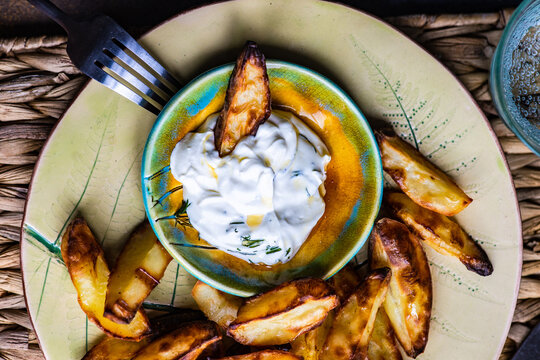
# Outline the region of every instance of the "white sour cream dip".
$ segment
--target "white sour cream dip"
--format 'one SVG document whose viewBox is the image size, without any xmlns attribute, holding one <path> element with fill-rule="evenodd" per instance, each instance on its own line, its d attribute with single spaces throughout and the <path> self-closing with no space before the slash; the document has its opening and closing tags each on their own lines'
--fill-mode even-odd
<svg viewBox="0 0 540 360">
<path fill-rule="evenodd" d="M 324 195 L 325 191 L 326 167 L 330 160 L 329 151 L 321 139 L 301 121 L 290 113 L 275 111 L 259 128 L 256 136 L 247 136 L 240 141 L 232 153 L 221 158 L 215 148 L 213 131 L 218 114 L 211 115 L 196 131 L 188 133 L 175 147 L 171 155 L 171 170 L 174 177 L 183 184 L 183 198 L 190 203 L 186 210 L 191 223 L 203 239 L 217 248 L 246 261 L 271 265 L 288 262 L 298 251 L 325 210 Z"/>
</svg>

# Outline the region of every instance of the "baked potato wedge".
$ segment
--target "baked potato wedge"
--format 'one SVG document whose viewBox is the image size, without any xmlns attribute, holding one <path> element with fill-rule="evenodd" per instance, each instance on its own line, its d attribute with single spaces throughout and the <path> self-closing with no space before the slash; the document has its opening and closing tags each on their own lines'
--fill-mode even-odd
<svg viewBox="0 0 540 360">
<path fill-rule="evenodd" d="M 334 321 L 326 339 L 323 350 L 320 355 L 320 360 L 336 360 L 365 359 L 367 355 L 369 341 L 377 313 L 385 298 L 388 289 L 391 273 L 388 268 L 380 268 L 370 272 L 367 277 L 345 301 L 337 311 Z"/>
<path fill-rule="evenodd" d="M 245 345 L 258 346 L 279 345 L 291 342 L 298 336 L 322 324 L 329 312 L 339 304 L 338 298 L 323 280 L 310 278 L 305 278 L 287 282 L 269 291 L 248 299 L 244 303 L 239 309 L 237 319 L 230 324 L 227 333 L 238 342 Z"/>
<path fill-rule="evenodd" d="M 352 294 L 359 284 L 361 280 L 359 275 L 350 263 L 345 266 L 338 272 L 329 279 L 328 278 L 327 282 L 332 288 L 335 292 L 341 302 L 342 302 L 351 294 Z"/>
<path fill-rule="evenodd" d="M 146 338 L 138 342 L 131 341 L 105 336 L 101 341 L 94 346 L 83 358 L 83 360 L 121 360 L 130 359 L 141 349 L 151 342 L 151 338 Z M 153 330 L 153 336 L 157 336 L 168 333 L 179 327 L 179 324 L 200 320 L 205 320 L 204 314 L 200 311 L 189 309 L 178 309 L 177 311 L 170 313 L 151 319 L 151 326 Z"/>
<path fill-rule="evenodd" d="M 376 316 L 373 330 L 368 348 L 368 360 L 402 360 L 402 357 L 397 345 L 391 323 L 383 307 L 382 306 Z"/>
<path fill-rule="evenodd" d="M 238 59 L 230 77 L 223 108 L 217 120 L 214 131 L 215 146 L 220 156 L 224 156 L 232 152 L 239 141 L 246 135 L 255 135 L 260 124 L 264 122 L 270 115 L 271 111 L 269 82 L 266 67 L 265 57 L 254 41 L 247 41 Z"/>
<path fill-rule="evenodd" d="M 302 358 L 291 353 L 285 351 L 277 350 L 264 350 L 262 351 L 240 355 L 231 356 L 218 359 L 216 360 L 276 360 L 302 360 Z"/>
<path fill-rule="evenodd" d="M 90 320 L 110 336 L 137 341 L 151 334 L 149 322 L 144 312 L 140 309 L 136 312 L 135 316 L 130 324 L 118 324 L 108 319 L 103 316 L 106 293 L 110 273 L 102 250 L 84 219 L 76 218 L 71 222 L 62 238 L 61 249 L 62 256 L 73 283 L 77 291 L 79 304 Z"/>
<path fill-rule="evenodd" d="M 467 269 L 476 273 L 482 276 L 489 276 L 493 271 L 493 267 L 487 255 L 480 245 L 473 241 L 458 224 L 447 217 L 419 206 L 409 199 L 405 194 L 394 192 L 384 194 L 385 203 L 389 205 L 396 217 L 408 226 L 411 231 L 415 233 L 429 246 L 441 254 L 455 257 L 461 261 Z"/>
<path fill-rule="evenodd" d="M 130 341 L 109 337 L 105 337 L 102 341 L 97 344 L 89 351 L 85 355 L 81 360 L 121 360 L 130 359 L 142 348 L 150 343 L 150 339 L 146 338 L 138 342 Z"/>
<path fill-rule="evenodd" d="M 383 168 L 406 194 L 418 205 L 447 216 L 452 216 L 460 212 L 472 202 L 471 198 L 465 194 L 451 178 L 429 161 L 418 151 L 390 130 L 376 131 L 376 137 L 380 148 Z"/>
<path fill-rule="evenodd" d="M 243 302 L 243 298 L 222 292 L 198 280 L 192 290 L 192 295 L 200 310 L 205 314 L 208 319 L 217 323 L 221 327 L 225 329 L 236 319 L 238 311 Z"/>
<path fill-rule="evenodd" d="M 170 255 L 161 244 L 155 235 L 148 221 L 144 221 L 132 233 L 124 246 L 117 260 L 116 265 L 109 278 L 104 312 L 104 316 L 113 321 L 120 324 L 127 324 L 131 322 L 142 303 L 162 278 L 168 265 L 172 259 Z"/>
<path fill-rule="evenodd" d="M 333 323 L 335 316 L 335 310 L 331 310 L 327 317 L 321 325 L 299 336 L 291 342 L 291 353 L 292 353 L 306 360 L 318 360 L 325 343 L 328 333 Z"/>
<path fill-rule="evenodd" d="M 414 358 L 424 351 L 428 338 L 429 327 L 432 307 L 432 286 L 430 270 L 426 256 L 416 235 L 412 234 L 404 224 L 388 218 L 383 218 L 377 222 L 370 237 L 369 246 L 369 262 L 372 269 L 384 267 L 390 267 L 392 275 L 384 304 L 384 308 L 389 318 L 397 338 L 408 355 Z"/>
<path fill-rule="evenodd" d="M 221 336 L 217 325 L 209 321 L 197 321 L 183 324 L 177 329 L 156 339 L 146 346 L 139 350 L 131 360 L 196 360 L 202 353 L 221 340 Z"/>
<path fill-rule="evenodd" d="M 321 325 L 299 336 L 291 342 L 291 352 L 301 357 L 305 360 L 318 360 L 326 339 L 335 317 L 335 309 L 330 311 L 327 317 Z M 348 264 L 326 282 L 333 289 L 342 304 L 356 288 L 360 282 L 360 278 L 352 265 Z"/>
</svg>

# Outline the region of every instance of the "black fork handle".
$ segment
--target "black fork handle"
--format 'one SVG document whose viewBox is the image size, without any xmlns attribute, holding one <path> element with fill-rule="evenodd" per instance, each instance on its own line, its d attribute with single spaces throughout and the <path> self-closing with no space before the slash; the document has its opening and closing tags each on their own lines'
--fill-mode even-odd
<svg viewBox="0 0 540 360">
<path fill-rule="evenodd" d="M 61 10 L 49 0 L 26 0 L 35 7 L 42 11 L 60 25 L 67 31 L 71 28 L 77 24 L 76 22 Z"/>
</svg>

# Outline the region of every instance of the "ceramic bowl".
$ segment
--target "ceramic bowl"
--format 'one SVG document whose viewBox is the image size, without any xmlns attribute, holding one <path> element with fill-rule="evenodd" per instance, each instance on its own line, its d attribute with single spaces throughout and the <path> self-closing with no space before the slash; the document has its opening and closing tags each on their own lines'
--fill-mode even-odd
<svg viewBox="0 0 540 360">
<path fill-rule="evenodd" d="M 208 115 L 218 112 L 223 107 L 225 93 L 233 64 L 224 65 L 209 71 L 195 79 L 174 96 L 159 115 L 148 137 L 142 160 L 142 182 L 145 210 L 157 236 L 167 250 L 186 270 L 197 278 L 220 290 L 240 296 L 249 296 L 282 282 L 295 278 L 310 276 L 324 278 L 330 277 L 354 257 L 367 240 L 380 206 L 382 191 L 382 170 L 379 151 L 371 129 L 364 116 L 350 98 L 336 85 L 324 77 L 306 68 L 286 62 L 268 60 L 267 65 L 272 97 L 272 107 L 290 111 L 297 115 L 322 137 L 331 152 L 332 160 L 328 166 L 325 197 L 326 207 L 325 213 L 314 228 L 305 244 L 290 262 L 270 267 L 250 264 L 209 246 L 190 225 L 182 203 L 182 185 L 172 177 L 169 165 L 170 155 L 175 145 L 186 133 L 195 129 Z"/>
<path fill-rule="evenodd" d="M 540 0 L 526 0 L 516 9 L 509 21 L 504 31 L 494 54 L 491 66 L 490 85 L 492 96 L 496 107 L 506 125 L 534 152 L 540 156 L 540 127 L 533 124 L 527 119 L 516 105 L 512 91 L 512 81 L 510 71 L 513 61 L 513 54 L 522 39 L 528 31 L 531 26 L 540 25 Z"/>
</svg>

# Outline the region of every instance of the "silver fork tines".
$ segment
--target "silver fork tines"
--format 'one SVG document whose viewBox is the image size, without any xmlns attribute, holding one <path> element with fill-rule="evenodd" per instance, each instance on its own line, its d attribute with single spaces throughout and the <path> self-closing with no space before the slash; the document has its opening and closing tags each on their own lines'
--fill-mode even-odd
<svg viewBox="0 0 540 360">
<path fill-rule="evenodd" d="M 68 41 L 67 52 L 73 62 L 82 72 L 118 93 L 157 115 L 168 101 L 180 88 L 179 82 L 135 40 L 119 25 L 109 17 L 101 15 L 89 20 L 76 21 L 67 16 L 48 0 L 27 0 L 45 12 L 62 26 L 68 33 Z"/>
</svg>

